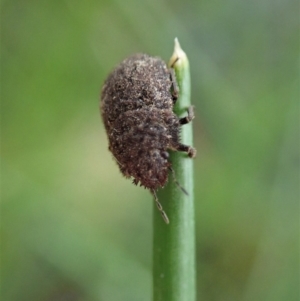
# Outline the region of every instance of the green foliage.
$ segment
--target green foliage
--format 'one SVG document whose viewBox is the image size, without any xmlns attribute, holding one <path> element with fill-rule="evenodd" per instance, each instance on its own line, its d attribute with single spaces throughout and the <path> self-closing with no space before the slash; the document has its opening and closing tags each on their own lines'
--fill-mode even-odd
<svg viewBox="0 0 300 301">
<path fill-rule="evenodd" d="M 102 83 L 110 70 L 125 57 L 135 52 L 145 52 L 168 59 L 175 36 L 179 38 L 191 61 L 192 102 L 195 106 L 194 144 L 199 153 L 195 161 L 195 188 L 197 271 L 198 300 L 297 300 L 299 296 L 299 99 L 299 72 L 297 63 L 299 51 L 299 23 L 297 2 L 290 0 L 280 2 L 260 1 L 198 1 L 194 0 L 166 2 L 155 0 L 135 1 L 32 1 L 1 1 L 1 200 L 1 292 L 3 300 L 108 300 L 151 300 L 151 195 L 122 178 L 107 149 L 107 141 L 98 110 L 98 102 Z"/>
</svg>

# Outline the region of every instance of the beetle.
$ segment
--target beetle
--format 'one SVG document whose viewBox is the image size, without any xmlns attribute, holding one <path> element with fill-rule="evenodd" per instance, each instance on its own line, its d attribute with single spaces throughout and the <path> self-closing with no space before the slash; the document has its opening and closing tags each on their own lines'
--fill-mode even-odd
<svg viewBox="0 0 300 301">
<path fill-rule="evenodd" d="M 193 105 L 187 109 L 187 116 L 180 118 L 172 111 L 178 96 L 179 91 L 175 76 L 174 69 L 168 68 L 165 62 L 159 57 L 153 57 L 146 54 L 134 54 L 124 60 L 110 73 L 103 86 L 101 94 L 100 109 L 109 142 L 109 149 L 116 161 L 122 174 L 127 178 L 132 178 L 135 185 L 143 186 L 153 194 L 156 204 L 166 223 L 170 222 L 157 197 L 156 191 L 167 183 L 169 171 L 173 171 L 171 162 L 169 160 L 169 150 L 185 152 L 193 159 L 196 155 L 196 148 L 180 143 L 180 126 L 190 122 L 194 117 Z"/>
</svg>

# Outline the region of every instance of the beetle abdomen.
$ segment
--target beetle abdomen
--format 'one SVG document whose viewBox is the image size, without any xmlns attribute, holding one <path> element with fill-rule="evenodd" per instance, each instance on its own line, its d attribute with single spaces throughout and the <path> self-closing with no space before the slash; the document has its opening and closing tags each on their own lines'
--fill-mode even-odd
<svg viewBox="0 0 300 301">
<path fill-rule="evenodd" d="M 109 139 L 109 147 L 116 159 L 123 174 L 128 177 L 132 176 L 138 182 L 147 188 L 154 189 L 164 186 L 167 180 L 168 168 L 170 165 L 167 152 L 172 140 L 166 121 L 172 121 L 176 123 L 176 117 L 168 110 L 162 110 L 145 108 L 133 111 L 128 111 L 120 115 L 118 119 L 114 122 L 111 130 L 108 135 Z M 177 121 L 178 129 L 179 132 L 179 124 Z"/>
</svg>

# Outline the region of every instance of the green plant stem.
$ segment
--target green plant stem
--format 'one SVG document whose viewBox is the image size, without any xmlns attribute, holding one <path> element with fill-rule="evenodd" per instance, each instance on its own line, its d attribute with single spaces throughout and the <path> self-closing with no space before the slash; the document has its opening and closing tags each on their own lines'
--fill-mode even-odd
<svg viewBox="0 0 300 301">
<path fill-rule="evenodd" d="M 193 189 L 193 159 L 189 158 L 186 153 L 178 152 L 172 152 L 170 155 L 170 160 L 175 171 L 177 181 L 188 191 L 188 196 L 177 186 L 170 173 L 168 184 L 162 189 L 158 190 L 158 198 L 170 220 L 170 225 L 165 223 L 155 205 L 154 204 L 153 221 L 153 301 L 195 301 L 196 297 L 195 248 L 194 198 Z M 188 60 L 176 38 L 174 53 L 170 60 L 169 66 L 173 64 L 180 91 L 174 110 L 179 117 L 187 116 L 187 108 L 191 105 L 190 100 L 190 77 Z M 182 143 L 189 145 L 193 145 L 192 129 L 192 124 L 190 123 L 182 126 L 181 133 Z M 175 64 L 176 57 L 179 57 Z"/>
</svg>

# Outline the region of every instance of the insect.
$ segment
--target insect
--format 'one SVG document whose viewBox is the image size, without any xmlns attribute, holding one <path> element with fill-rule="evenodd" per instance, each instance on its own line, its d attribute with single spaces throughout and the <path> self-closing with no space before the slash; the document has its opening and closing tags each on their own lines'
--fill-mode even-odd
<svg viewBox="0 0 300 301">
<path fill-rule="evenodd" d="M 174 69 L 169 69 L 163 60 L 157 57 L 152 57 L 146 54 L 136 54 L 124 60 L 113 70 L 106 80 L 102 89 L 100 107 L 102 117 L 109 141 L 109 148 L 117 163 L 122 174 L 127 178 L 132 178 L 135 185 L 143 186 L 151 192 L 154 197 L 157 206 L 165 222 L 169 224 L 169 220 L 160 203 L 156 194 L 158 188 L 164 187 L 168 179 L 169 170 L 174 174 L 171 163 L 168 159 L 169 155 L 168 150 L 186 152 L 191 159 L 195 157 L 196 151 L 193 147 L 180 143 L 180 126 L 190 122 L 194 117 L 193 106 L 188 108 L 186 117 L 180 118 L 174 114 L 173 107 L 178 97 L 179 91 L 175 76 Z"/>
</svg>

